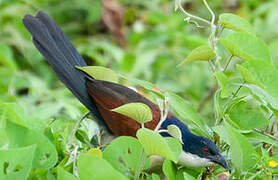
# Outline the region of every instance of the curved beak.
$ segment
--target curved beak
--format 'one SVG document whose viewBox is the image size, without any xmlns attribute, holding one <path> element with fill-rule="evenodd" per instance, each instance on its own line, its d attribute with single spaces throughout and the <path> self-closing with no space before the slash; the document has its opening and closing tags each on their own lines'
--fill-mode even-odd
<svg viewBox="0 0 278 180">
<path fill-rule="evenodd" d="M 212 160 L 213 162 L 218 164 L 225 168 L 225 169 L 229 169 L 229 167 L 228 163 L 224 157 L 220 154 L 213 156 Z"/>
</svg>

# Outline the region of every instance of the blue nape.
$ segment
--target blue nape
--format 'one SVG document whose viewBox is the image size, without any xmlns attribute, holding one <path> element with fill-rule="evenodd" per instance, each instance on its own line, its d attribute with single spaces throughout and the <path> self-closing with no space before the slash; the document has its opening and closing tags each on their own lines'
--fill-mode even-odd
<svg viewBox="0 0 278 180">
<path fill-rule="evenodd" d="M 192 135 L 192 134 L 186 125 L 179 120 L 174 117 L 170 117 L 172 118 L 168 118 L 162 123 L 161 128 L 162 129 L 166 129 L 167 131 L 167 127 L 170 125 L 174 125 L 178 126 L 182 134 L 182 136 L 191 135 Z M 161 132 L 163 133 L 159 133 L 163 136 L 166 137 L 171 136 L 167 133 L 165 132 Z"/>
</svg>

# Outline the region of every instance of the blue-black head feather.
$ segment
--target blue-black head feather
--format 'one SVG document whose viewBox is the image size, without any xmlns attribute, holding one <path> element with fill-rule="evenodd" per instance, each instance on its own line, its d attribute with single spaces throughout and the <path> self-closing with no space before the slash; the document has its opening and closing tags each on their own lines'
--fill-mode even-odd
<svg viewBox="0 0 278 180">
<path fill-rule="evenodd" d="M 219 164 L 225 168 L 229 168 L 227 162 L 221 154 L 216 144 L 207 138 L 200 136 L 198 136 L 192 133 L 191 132 L 185 124 L 176 118 L 174 117 L 170 117 L 172 118 L 168 118 L 161 124 L 161 129 L 166 129 L 170 125 L 176 125 L 180 129 L 182 136 L 182 143 L 183 141 L 182 147 L 184 152 L 187 153 L 198 156 L 198 157 L 207 159 L 211 161 L 212 162 Z M 172 136 L 166 132 L 162 132 L 161 135 L 165 137 L 170 136 Z"/>
</svg>

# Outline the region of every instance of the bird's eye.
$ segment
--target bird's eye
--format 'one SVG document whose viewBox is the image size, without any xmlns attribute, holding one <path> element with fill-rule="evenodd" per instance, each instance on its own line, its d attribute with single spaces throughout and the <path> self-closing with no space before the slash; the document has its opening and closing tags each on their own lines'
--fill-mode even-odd
<svg viewBox="0 0 278 180">
<path fill-rule="evenodd" d="M 203 153 L 207 153 L 208 151 L 208 149 L 207 148 L 203 148 Z"/>
</svg>

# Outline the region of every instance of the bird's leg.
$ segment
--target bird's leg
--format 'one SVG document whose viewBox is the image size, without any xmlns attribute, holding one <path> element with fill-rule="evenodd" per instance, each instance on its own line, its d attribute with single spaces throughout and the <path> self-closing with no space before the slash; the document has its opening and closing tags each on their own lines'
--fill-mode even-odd
<svg viewBox="0 0 278 180">
<path fill-rule="evenodd" d="M 212 173 L 213 167 L 209 166 L 211 167 L 206 167 L 206 171 L 204 171 L 202 175 L 201 180 L 205 180 L 209 174 L 210 175 Z"/>
</svg>

